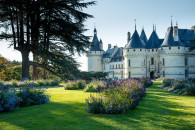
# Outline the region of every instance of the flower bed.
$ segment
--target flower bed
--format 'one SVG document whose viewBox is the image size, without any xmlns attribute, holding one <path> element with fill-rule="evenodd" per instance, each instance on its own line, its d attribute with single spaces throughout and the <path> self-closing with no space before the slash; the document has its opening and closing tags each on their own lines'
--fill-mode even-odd
<svg viewBox="0 0 195 130">
<path fill-rule="evenodd" d="M 195 95 L 195 81 L 190 79 L 173 79 L 167 78 L 163 80 L 163 86 L 161 86 L 161 88 L 181 95 Z"/>
<path fill-rule="evenodd" d="M 36 89 L 30 84 L 26 83 L 24 87 L 17 90 L 12 87 L 6 86 L 1 85 L 0 88 L 0 112 L 11 111 L 16 109 L 20 107 L 28 106 L 33 105 L 43 104 L 48 102 L 50 98 L 46 93 L 45 95 L 45 90 L 41 89 Z"/>
<path fill-rule="evenodd" d="M 107 83 L 105 87 L 102 87 L 99 94 L 95 96 L 91 95 L 86 101 L 88 107 L 86 112 L 98 114 L 116 114 L 123 113 L 137 106 L 138 103 L 142 98 L 145 94 L 145 90 L 146 92 L 143 82 L 142 84 L 140 80 L 131 79 L 127 79 L 129 80 L 112 81 L 114 82 Z"/>
</svg>

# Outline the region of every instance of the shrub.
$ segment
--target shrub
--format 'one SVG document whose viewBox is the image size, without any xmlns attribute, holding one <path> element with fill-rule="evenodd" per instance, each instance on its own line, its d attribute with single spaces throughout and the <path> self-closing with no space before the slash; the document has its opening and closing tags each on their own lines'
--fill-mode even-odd
<svg viewBox="0 0 195 130">
<path fill-rule="evenodd" d="M 50 80 L 49 83 L 50 81 L 50 86 L 58 86 L 60 82 L 58 81 L 60 80 Z"/>
<path fill-rule="evenodd" d="M 18 91 L 17 95 L 19 98 L 19 104 L 21 107 L 35 105 L 44 104 L 48 102 L 49 100 L 49 96 L 43 93 L 46 91 L 42 89 L 41 90 L 39 89 L 34 89 L 24 88 L 26 89 L 22 89 L 19 93 Z"/>
<path fill-rule="evenodd" d="M 6 86 L 0 86 L 1 90 L 0 88 L 0 112 L 9 111 L 11 111 L 17 109 L 19 107 L 18 104 L 18 98 L 14 89 L 12 89 Z"/>
<path fill-rule="evenodd" d="M 38 86 L 45 86 L 45 84 L 44 80 L 37 80 L 36 82 Z"/>
<path fill-rule="evenodd" d="M 174 79 L 169 78 L 165 78 L 163 81 L 163 85 L 164 87 L 168 87 L 172 85 L 174 80 Z"/>
<path fill-rule="evenodd" d="M 152 82 L 150 78 L 146 77 L 142 77 L 141 79 L 140 77 L 141 83 L 142 83 L 146 86 L 144 87 L 148 87 L 152 85 Z"/>
<path fill-rule="evenodd" d="M 94 80 L 92 81 L 88 84 L 84 90 L 86 92 L 99 92 L 104 89 L 106 83 L 103 81 Z"/>
<path fill-rule="evenodd" d="M 92 113 L 100 113 L 114 114 L 123 113 L 130 109 L 132 109 L 137 106 L 138 103 L 145 94 L 145 88 L 143 84 L 139 81 L 134 79 L 127 79 L 129 80 L 114 81 L 107 84 L 106 85 L 100 92 L 100 94 L 95 97 L 96 96 L 90 96 L 87 100 L 86 98 L 87 108 L 87 112 Z"/>
<path fill-rule="evenodd" d="M 84 80 L 77 80 L 73 81 L 69 81 L 65 84 L 64 89 L 67 90 L 73 90 L 80 89 L 84 89 L 84 88 L 86 85 L 86 81 Z"/>
<path fill-rule="evenodd" d="M 18 87 L 19 86 L 18 81 L 14 80 L 10 81 L 10 82 L 13 87 Z"/>
<path fill-rule="evenodd" d="M 169 79 L 165 79 L 163 82 L 163 86 L 160 88 L 162 88 L 169 91 L 182 95 L 195 95 L 195 84 L 192 79 L 175 79 L 177 80 Z"/>
<path fill-rule="evenodd" d="M 24 86 L 16 91 L 15 89 L 8 86 L 0 86 L 0 112 L 9 111 L 11 111 L 17 109 L 19 107 L 34 105 L 43 104 L 48 102 L 50 97 L 49 96 L 45 94 L 45 90 L 41 89 L 34 89 L 34 88 L 33 84 L 31 84 L 25 83 Z"/>
</svg>

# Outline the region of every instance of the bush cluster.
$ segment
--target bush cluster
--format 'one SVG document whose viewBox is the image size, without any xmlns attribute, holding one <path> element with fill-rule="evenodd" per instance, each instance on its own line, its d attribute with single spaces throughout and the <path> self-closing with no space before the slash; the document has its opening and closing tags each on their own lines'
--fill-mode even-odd
<svg viewBox="0 0 195 130">
<path fill-rule="evenodd" d="M 91 113 L 110 114 L 117 114 L 126 112 L 128 110 L 132 109 L 137 106 L 138 103 L 145 94 L 145 88 L 141 80 L 129 79 L 128 80 L 112 81 L 114 82 L 107 83 L 103 89 L 102 88 L 99 94 L 95 96 L 91 95 L 86 101 L 88 107 L 87 108 L 87 112 Z"/>
<path fill-rule="evenodd" d="M 194 80 L 188 79 L 173 79 L 167 78 L 163 80 L 163 86 L 160 87 L 162 88 L 169 91 L 182 95 L 195 95 L 195 84 Z"/>
<path fill-rule="evenodd" d="M 20 107 L 28 106 L 33 105 L 43 104 L 48 102 L 50 97 L 46 94 L 45 95 L 45 90 L 41 89 L 36 89 L 30 84 L 26 83 L 23 88 L 17 89 L 12 88 L 14 87 L 6 86 L 0 86 L 0 112 L 9 111 L 15 110 L 16 109 Z"/>
<path fill-rule="evenodd" d="M 88 84 L 87 85 L 84 90 L 86 92 L 99 92 L 104 89 L 104 88 L 106 84 L 106 82 L 97 80 L 94 80 L 92 81 Z"/>
<path fill-rule="evenodd" d="M 58 86 L 60 82 L 57 80 L 44 80 L 30 81 L 26 81 L 22 82 L 22 81 L 13 80 L 5 82 L 1 80 L 0 81 L 0 85 L 8 86 L 13 87 L 24 87 L 26 83 L 31 84 L 31 85 L 36 87 L 41 86 L 39 87 L 44 86 Z"/>
<path fill-rule="evenodd" d="M 141 83 L 145 85 L 145 87 L 148 87 L 152 85 L 152 82 L 150 78 L 146 77 L 141 77 L 143 78 L 140 78 Z"/>
<path fill-rule="evenodd" d="M 69 82 L 65 83 L 64 88 L 66 90 L 71 90 L 84 89 L 86 85 L 87 84 L 85 80 L 76 80 L 74 81 L 67 81 Z"/>
</svg>

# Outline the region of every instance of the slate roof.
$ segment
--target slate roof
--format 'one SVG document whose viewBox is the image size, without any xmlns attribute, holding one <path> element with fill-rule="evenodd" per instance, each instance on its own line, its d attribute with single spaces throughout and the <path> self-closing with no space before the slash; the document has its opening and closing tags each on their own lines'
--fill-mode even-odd
<svg viewBox="0 0 195 130">
<path fill-rule="evenodd" d="M 118 49 L 115 55 L 112 57 L 111 62 L 119 62 L 123 61 L 123 48 L 118 48 Z"/>
<path fill-rule="evenodd" d="M 161 46 L 161 47 L 170 46 L 175 46 L 173 35 L 173 27 L 171 26 L 167 33 L 163 42 Z"/>
<path fill-rule="evenodd" d="M 145 48 L 146 45 L 145 44 L 140 38 L 138 33 L 136 29 L 135 32 L 134 32 L 132 37 L 128 44 L 127 44 L 125 48 L 127 49 L 132 48 Z"/>
<path fill-rule="evenodd" d="M 100 47 L 100 43 L 102 43 L 102 41 L 99 41 L 97 35 L 97 31 L 95 27 L 94 32 L 94 34 L 91 47 L 90 50 L 91 51 L 103 51 Z"/>
<path fill-rule="evenodd" d="M 147 37 L 143 28 L 140 36 L 140 37 L 144 42 L 146 45 L 147 41 Z"/>
<path fill-rule="evenodd" d="M 151 48 L 159 48 L 161 44 L 161 43 L 157 34 L 155 30 L 154 29 L 147 43 L 146 44 L 146 48 L 150 49 Z"/>
<path fill-rule="evenodd" d="M 178 29 L 178 32 L 180 41 L 182 44 L 183 45 L 187 47 L 194 47 L 195 45 L 193 44 L 191 44 L 191 42 L 189 40 L 195 39 L 195 31 L 194 30 L 186 29 Z"/>
</svg>

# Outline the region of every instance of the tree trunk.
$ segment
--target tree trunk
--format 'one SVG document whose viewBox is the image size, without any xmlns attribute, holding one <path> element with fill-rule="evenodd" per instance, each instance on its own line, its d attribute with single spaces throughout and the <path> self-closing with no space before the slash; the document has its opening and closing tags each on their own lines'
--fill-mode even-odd
<svg viewBox="0 0 195 130">
<path fill-rule="evenodd" d="M 21 50 L 22 60 L 22 81 L 29 80 L 29 51 L 23 50 L 22 52 Z"/>
<path fill-rule="evenodd" d="M 33 65 L 33 80 L 38 80 L 38 70 L 36 65 Z M 38 60 L 38 58 L 36 54 L 33 54 L 33 62 L 37 62 Z"/>
</svg>

